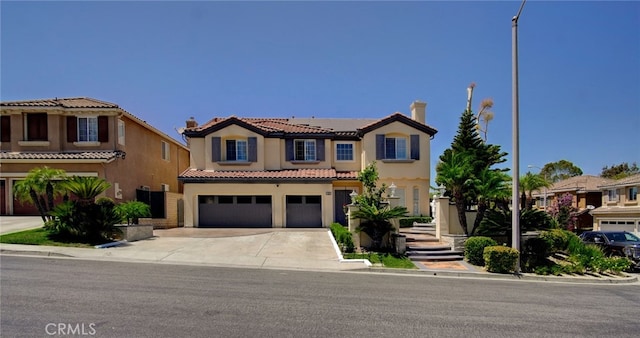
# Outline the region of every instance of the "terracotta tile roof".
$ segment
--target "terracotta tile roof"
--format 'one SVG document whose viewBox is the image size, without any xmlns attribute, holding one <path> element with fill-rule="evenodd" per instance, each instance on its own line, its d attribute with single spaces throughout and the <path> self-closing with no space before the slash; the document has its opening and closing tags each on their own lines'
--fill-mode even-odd
<svg viewBox="0 0 640 338">
<path fill-rule="evenodd" d="M 599 186 L 613 182 L 613 180 L 597 176 L 587 175 L 582 175 L 569 178 L 555 183 L 549 188 L 549 192 L 560 192 L 575 191 L 582 192 L 595 191 L 593 192 L 599 191 Z"/>
<path fill-rule="evenodd" d="M 322 180 L 347 179 L 357 179 L 357 172 L 338 172 L 334 169 L 295 169 L 285 170 L 263 171 L 220 171 L 208 170 L 188 169 L 179 175 L 179 179 L 185 181 L 215 181 L 238 180 L 291 180 L 295 181 Z"/>
<path fill-rule="evenodd" d="M 0 106 L 5 107 L 50 107 L 73 108 L 120 108 L 116 104 L 91 98 L 83 97 L 78 97 L 74 98 L 65 98 L 43 99 L 19 101 L 4 101 L 0 103 Z"/>
<path fill-rule="evenodd" d="M 116 157 L 116 151 L 104 151 L 82 152 L 67 152 L 63 153 L 47 152 L 14 152 L 2 151 L 0 154 L 0 160 L 109 160 Z"/>
<path fill-rule="evenodd" d="M 266 133 L 289 133 L 298 134 L 302 133 L 307 134 L 324 134 L 331 133 L 331 130 L 303 125 L 289 123 L 287 119 L 277 118 L 240 118 L 233 116 L 226 118 L 215 118 L 202 125 L 192 128 L 184 129 L 187 134 L 196 134 L 225 127 L 230 124 L 235 123 L 259 130 Z"/>
<path fill-rule="evenodd" d="M 636 185 L 640 185 L 640 174 L 636 174 L 628 177 L 617 180 L 610 180 L 612 181 L 598 186 L 598 188 L 619 187 Z"/>
</svg>

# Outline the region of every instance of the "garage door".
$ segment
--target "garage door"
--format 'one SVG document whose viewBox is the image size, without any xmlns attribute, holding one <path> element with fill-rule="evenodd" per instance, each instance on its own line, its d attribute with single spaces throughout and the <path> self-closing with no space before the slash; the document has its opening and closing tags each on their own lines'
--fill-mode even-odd
<svg viewBox="0 0 640 338">
<path fill-rule="evenodd" d="M 286 227 L 291 228 L 309 228 L 322 227 L 322 219 L 321 196 L 304 196 L 290 195 L 286 197 Z"/>
<path fill-rule="evenodd" d="M 208 196 L 199 196 L 199 227 L 234 228 L 259 228 L 272 227 L 272 201 L 271 196 L 246 196 L 210 195 Z"/>
<path fill-rule="evenodd" d="M 620 231 L 637 232 L 636 223 L 634 220 L 612 220 L 608 221 L 600 221 L 600 230 L 605 231 Z"/>
</svg>

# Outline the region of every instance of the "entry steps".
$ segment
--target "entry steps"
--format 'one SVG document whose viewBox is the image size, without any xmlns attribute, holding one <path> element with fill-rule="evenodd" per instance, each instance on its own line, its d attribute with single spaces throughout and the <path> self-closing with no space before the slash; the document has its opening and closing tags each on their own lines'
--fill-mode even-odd
<svg viewBox="0 0 640 338">
<path fill-rule="evenodd" d="M 450 245 L 440 242 L 435 236 L 435 225 L 430 223 L 414 223 L 412 228 L 401 228 L 400 233 L 406 235 L 407 250 L 406 255 L 413 261 L 462 261 L 464 258 L 464 253 L 460 251 L 454 251 Z"/>
</svg>

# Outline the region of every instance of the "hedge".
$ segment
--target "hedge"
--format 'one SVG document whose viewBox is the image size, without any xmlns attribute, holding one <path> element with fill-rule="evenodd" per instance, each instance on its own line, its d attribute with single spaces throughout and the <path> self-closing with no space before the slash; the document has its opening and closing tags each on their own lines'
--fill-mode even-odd
<svg viewBox="0 0 640 338">
<path fill-rule="evenodd" d="M 465 243 L 464 256 L 468 262 L 475 265 L 482 266 L 485 264 L 483 254 L 485 247 L 492 246 L 496 246 L 497 242 L 491 238 L 482 236 L 476 236 L 468 238 Z"/>
<path fill-rule="evenodd" d="M 517 250 L 510 247 L 500 246 L 487 246 L 484 250 L 483 254 L 486 268 L 490 272 L 503 273 L 507 273 L 515 271 L 517 261 L 519 257 L 519 253 Z"/>
</svg>

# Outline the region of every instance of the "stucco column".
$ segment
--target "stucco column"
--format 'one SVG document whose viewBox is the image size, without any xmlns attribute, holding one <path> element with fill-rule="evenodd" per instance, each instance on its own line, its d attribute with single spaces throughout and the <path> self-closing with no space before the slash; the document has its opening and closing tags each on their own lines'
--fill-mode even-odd
<svg viewBox="0 0 640 338">
<path fill-rule="evenodd" d="M 393 208 L 399 206 L 400 200 L 400 198 L 396 196 L 392 197 L 387 198 L 390 208 Z M 399 225 L 399 219 L 395 218 L 390 220 L 390 221 L 394 228 L 394 233 L 399 233 L 400 226 Z"/>
<path fill-rule="evenodd" d="M 442 235 L 449 235 L 449 197 L 443 196 L 439 196 L 436 201 L 436 216 L 435 220 L 436 228 L 436 238 L 440 239 Z"/>
<path fill-rule="evenodd" d="M 347 217 L 348 227 L 349 232 L 352 234 L 352 240 L 353 238 L 355 248 L 359 248 L 360 246 L 360 234 L 356 232 L 357 227 L 360 225 L 360 219 L 355 218 L 355 219 L 351 217 L 352 213 L 359 210 L 358 206 L 354 204 L 349 204 L 348 206 L 347 204 L 348 211 L 346 217 Z"/>
</svg>

